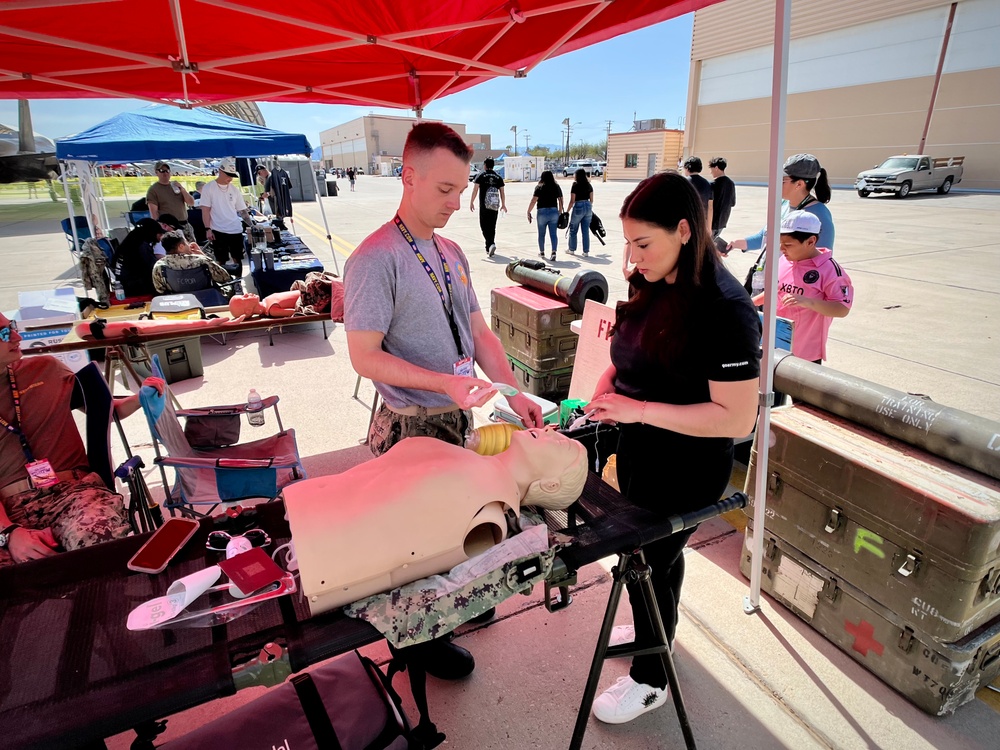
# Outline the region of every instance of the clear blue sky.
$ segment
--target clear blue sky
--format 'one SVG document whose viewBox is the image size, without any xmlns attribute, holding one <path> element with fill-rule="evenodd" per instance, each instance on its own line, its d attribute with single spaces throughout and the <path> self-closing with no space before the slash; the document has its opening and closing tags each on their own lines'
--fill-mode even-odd
<svg viewBox="0 0 1000 750">
<path fill-rule="evenodd" d="M 518 148 L 524 150 L 524 130 L 529 133 L 532 144 L 560 144 L 563 119 L 569 117 L 574 124 L 572 140 L 595 142 L 604 137 L 610 119 L 612 132 L 629 131 L 634 119 L 665 118 L 667 127 L 681 127 L 686 108 L 693 15 L 687 15 L 544 62 L 525 79 L 496 79 L 430 104 L 423 116 L 466 124 L 468 133 L 492 133 L 494 149 L 514 144 L 510 126 L 518 126 Z M 83 99 L 79 100 L 33 100 L 31 105 L 34 130 L 53 139 L 79 132 L 121 112 L 141 108 L 145 101 Z M 319 145 L 319 132 L 367 113 L 413 115 L 412 111 L 331 105 L 259 103 L 269 128 L 305 133 L 314 147 Z M 0 122 L 17 128 L 16 101 L 0 101 Z"/>
</svg>

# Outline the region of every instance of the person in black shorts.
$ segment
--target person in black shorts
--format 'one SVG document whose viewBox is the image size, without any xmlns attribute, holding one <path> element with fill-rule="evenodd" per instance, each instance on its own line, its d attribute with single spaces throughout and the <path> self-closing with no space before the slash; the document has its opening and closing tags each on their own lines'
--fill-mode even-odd
<svg viewBox="0 0 1000 750">
<path fill-rule="evenodd" d="M 602 375 L 588 408 L 598 420 L 618 422 L 617 476 L 621 491 L 628 501 L 664 517 L 700 509 L 720 500 L 727 486 L 733 463 L 733 438 L 746 436 L 753 430 L 757 409 L 761 327 L 754 306 L 742 285 L 722 266 L 712 242 L 701 199 L 690 181 L 675 172 L 665 172 L 646 179 L 626 198 L 620 213 L 624 235 L 635 269 L 630 276 L 629 300 L 618 306 L 611 344 L 611 367 Z M 593 712 L 604 723 L 625 723 L 667 701 L 667 679 L 660 654 L 633 657 L 630 673 L 594 701 Z M 693 528 L 643 547 L 668 641 L 673 641 L 678 618 L 678 604 L 684 571 L 683 549 Z M 628 585 L 633 614 L 635 643 L 652 645 L 654 636 L 639 587 Z M 612 645 L 628 641 L 627 626 L 618 626 L 612 634 Z"/>
</svg>

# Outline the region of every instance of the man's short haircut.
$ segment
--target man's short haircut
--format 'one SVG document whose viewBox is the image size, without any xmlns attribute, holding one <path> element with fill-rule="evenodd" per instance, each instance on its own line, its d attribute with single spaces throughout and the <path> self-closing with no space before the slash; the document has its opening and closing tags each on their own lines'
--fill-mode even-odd
<svg viewBox="0 0 1000 750">
<path fill-rule="evenodd" d="M 802 243 L 806 242 L 810 238 L 818 238 L 818 235 L 813 233 L 801 231 L 797 231 L 795 232 L 790 232 L 782 233 L 782 236 L 790 237 L 798 242 Z"/>
<path fill-rule="evenodd" d="M 178 231 L 165 233 L 161 239 L 161 244 L 164 250 L 168 254 L 176 254 L 177 248 L 187 241 L 182 232 Z"/>
<path fill-rule="evenodd" d="M 456 131 L 443 123 L 437 122 L 421 122 L 414 125 L 407 137 L 403 153 L 403 163 L 408 165 L 413 159 L 430 152 L 437 148 L 443 148 L 449 151 L 466 163 L 471 161 L 473 154 L 473 150 L 461 137 Z"/>
<path fill-rule="evenodd" d="M 725 171 L 727 167 L 727 160 L 722 157 L 713 157 L 709 162 L 709 167 L 714 167 L 719 169 Z"/>
<path fill-rule="evenodd" d="M 688 171 L 692 173 L 700 173 L 703 168 L 702 160 L 696 156 L 689 156 L 683 163 L 683 167 Z"/>
<path fill-rule="evenodd" d="M 495 165 L 494 159 L 488 157 L 483 161 L 484 169 L 488 170 L 492 170 Z"/>
</svg>

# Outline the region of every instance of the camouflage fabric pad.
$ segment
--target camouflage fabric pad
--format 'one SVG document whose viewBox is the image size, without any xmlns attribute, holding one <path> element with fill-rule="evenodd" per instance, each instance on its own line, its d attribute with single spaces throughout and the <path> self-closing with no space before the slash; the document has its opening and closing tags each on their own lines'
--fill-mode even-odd
<svg viewBox="0 0 1000 750">
<path fill-rule="evenodd" d="M 365 598 L 345 607 L 345 613 L 349 616 L 365 620 L 381 631 L 390 644 L 400 648 L 419 644 L 441 637 L 466 622 L 518 593 L 529 593 L 533 585 L 543 580 L 550 574 L 556 549 L 550 547 L 547 530 L 544 525 L 531 527 L 485 552 L 457 566 L 447 573 L 422 579 L 385 593 Z"/>
</svg>

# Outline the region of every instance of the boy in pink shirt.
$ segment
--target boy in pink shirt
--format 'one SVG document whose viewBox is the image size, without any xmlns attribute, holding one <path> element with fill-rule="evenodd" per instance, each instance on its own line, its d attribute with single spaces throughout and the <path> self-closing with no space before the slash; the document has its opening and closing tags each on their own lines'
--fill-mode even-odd
<svg viewBox="0 0 1000 750">
<path fill-rule="evenodd" d="M 848 316 L 853 300 L 853 286 L 848 274 L 833 260 L 830 250 L 815 246 L 822 226 L 818 217 L 805 211 L 796 210 L 788 213 L 782 221 L 780 232 L 780 249 L 782 254 L 778 270 L 779 291 L 777 305 L 777 315 L 793 321 L 792 352 L 794 356 L 820 364 L 826 357 L 826 343 L 832 319 Z M 761 295 L 755 301 L 760 305 Z"/>
</svg>

